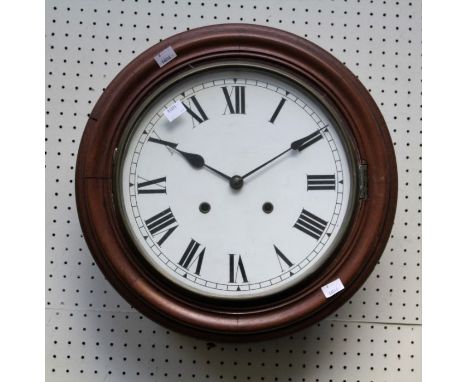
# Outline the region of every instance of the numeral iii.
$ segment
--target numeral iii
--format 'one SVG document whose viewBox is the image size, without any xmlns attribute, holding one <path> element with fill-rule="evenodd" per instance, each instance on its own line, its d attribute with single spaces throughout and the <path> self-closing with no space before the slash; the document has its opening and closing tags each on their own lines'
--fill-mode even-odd
<svg viewBox="0 0 468 382">
<path fill-rule="evenodd" d="M 308 191 L 313 190 L 335 190 L 335 175 L 307 175 L 307 189 Z"/>
</svg>

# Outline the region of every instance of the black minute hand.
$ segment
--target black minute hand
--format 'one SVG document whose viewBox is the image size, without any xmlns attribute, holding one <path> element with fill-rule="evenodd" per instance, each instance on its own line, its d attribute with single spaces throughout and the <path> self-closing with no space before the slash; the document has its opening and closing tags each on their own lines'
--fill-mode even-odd
<svg viewBox="0 0 468 382">
<path fill-rule="evenodd" d="M 280 157 L 292 150 L 301 151 L 308 147 L 314 143 L 322 139 L 321 131 L 328 126 L 324 126 L 324 127 L 307 136 L 292 142 L 289 148 L 284 151 L 261 165 L 242 176 L 242 180 L 246 178 Z"/>
<path fill-rule="evenodd" d="M 327 125 L 326 125 L 313 133 L 305 137 L 292 142 L 290 148 L 294 150 L 301 151 L 318 141 L 323 138 L 321 131 L 327 128 Z"/>
<path fill-rule="evenodd" d="M 267 165 L 285 154 L 291 150 L 293 148 L 288 148 L 288 149 L 279 154 L 261 165 L 254 169 L 242 176 L 242 179 L 244 179 L 249 176 L 256 172 Z"/>
<path fill-rule="evenodd" d="M 179 144 L 152 137 L 149 137 L 148 141 L 166 146 L 171 148 L 176 151 L 183 156 L 192 167 L 199 169 L 205 167 L 216 173 L 226 179 L 229 180 L 232 178 L 221 172 L 206 164 L 204 159 L 201 155 L 185 152 L 177 148 L 178 145 Z"/>
</svg>

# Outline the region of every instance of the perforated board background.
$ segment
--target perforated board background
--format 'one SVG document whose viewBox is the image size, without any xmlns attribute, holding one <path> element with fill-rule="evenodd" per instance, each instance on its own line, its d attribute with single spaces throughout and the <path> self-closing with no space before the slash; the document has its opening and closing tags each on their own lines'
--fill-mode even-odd
<svg viewBox="0 0 468 382">
<path fill-rule="evenodd" d="M 421 199 L 421 121 L 421 4 L 417 1 L 366 0 L 280 1 L 232 1 L 192 0 L 136 1 L 47 0 L 46 5 L 46 351 L 46 381 L 384 381 L 417 381 L 421 379 L 420 363 L 421 341 L 420 245 Z M 115 292 L 94 263 L 82 235 L 77 216 L 74 196 L 74 177 L 76 154 L 88 114 L 110 80 L 134 57 L 150 46 L 175 33 L 200 26 L 228 22 L 256 23 L 284 29 L 309 39 L 333 54 L 353 71 L 370 91 L 383 113 L 393 138 L 398 162 L 399 192 L 397 215 L 390 240 L 380 262 L 361 290 L 344 306 L 319 324 L 291 336 L 265 342 L 241 345 L 209 343 L 171 332 L 147 319 L 132 308 Z"/>
</svg>

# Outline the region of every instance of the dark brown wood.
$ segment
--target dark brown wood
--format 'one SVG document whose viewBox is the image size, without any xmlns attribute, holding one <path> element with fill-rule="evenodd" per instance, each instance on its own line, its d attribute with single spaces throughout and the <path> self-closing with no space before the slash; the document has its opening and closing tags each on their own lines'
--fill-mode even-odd
<svg viewBox="0 0 468 382">
<path fill-rule="evenodd" d="M 393 146 L 384 120 L 377 106 L 364 87 L 348 69 L 332 56 L 311 42 L 289 33 L 268 27 L 244 24 L 228 24 L 205 27 L 176 35 L 150 48 L 139 56 L 120 72 L 107 88 L 92 111 L 82 139 L 78 155 L 76 175 L 76 194 L 78 213 L 85 238 L 98 265 L 108 280 L 129 303 L 150 318 L 174 330 L 207 339 L 225 341 L 247 341 L 264 339 L 289 333 L 322 319 L 338 308 L 354 294 L 370 274 L 383 251 L 389 237 L 396 209 L 397 189 L 397 173 Z M 226 58 L 253 59 L 286 69 L 303 78 L 322 95 L 325 104 L 338 112 L 341 125 L 345 126 L 352 138 L 355 152 L 360 162 L 368 164 L 368 198 L 359 201 L 347 234 L 331 259 L 311 278 L 278 297 L 258 301 L 242 307 L 197 296 L 179 289 L 164 278 L 149 272 L 124 228 L 113 197 L 113 155 L 121 140 L 132 113 L 157 85 L 190 67 Z M 345 290 L 326 300 L 320 287 L 340 277 L 345 286 Z M 177 52 L 177 57 L 160 69 L 153 57 L 169 45 Z"/>
</svg>

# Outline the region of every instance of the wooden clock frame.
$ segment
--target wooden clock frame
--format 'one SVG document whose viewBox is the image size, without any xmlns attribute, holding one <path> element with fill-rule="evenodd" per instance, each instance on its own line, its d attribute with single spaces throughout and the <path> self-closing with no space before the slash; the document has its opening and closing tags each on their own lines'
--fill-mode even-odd
<svg viewBox="0 0 468 382">
<path fill-rule="evenodd" d="M 151 319 L 177 331 L 206 339 L 224 341 L 249 341 L 265 339 L 293 332 L 327 316 L 350 298 L 369 276 L 384 249 L 390 233 L 396 209 L 397 191 L 397 172 L 393 145 L 384 120 L 377 106 L 365 88 L 347 68 L 331 55 L 309 41 L 281 30 L 261 26 L 244 24 L 226 24 L 199 28 L 173 36 L 145 51 L 120 72 L 105 90 L 89 116 L 78 153 L 76 176 L 76 192 L 77 208 L 85 239 L 96 262 L 113 287 L 134 307 Z M 161 84 L 190 68 L 216 61 L 221 59 L 244 59 L 258 61 L 290 71 L 306 81 L 319 93 L 326 104 L 338 111 L 341 125 L 345 126 L 352 139 L 352 147 L 359 163 L 367 168 L 367 196 L 358 200 L 348 229 L 333 255 L 315 273 L 284 293 L 240 303 L 204 297 L 181 288 L 158 274 L 139 254 L 124 225 L 117 206 L 113 189 L 115 154 L 134 111 Z M 325 298 L 321 287 L 339 277 L 346 288 L 330 298 Z M 153 58 L 170 45 L 178 56 L 161 68 Z"/>
</svg>

